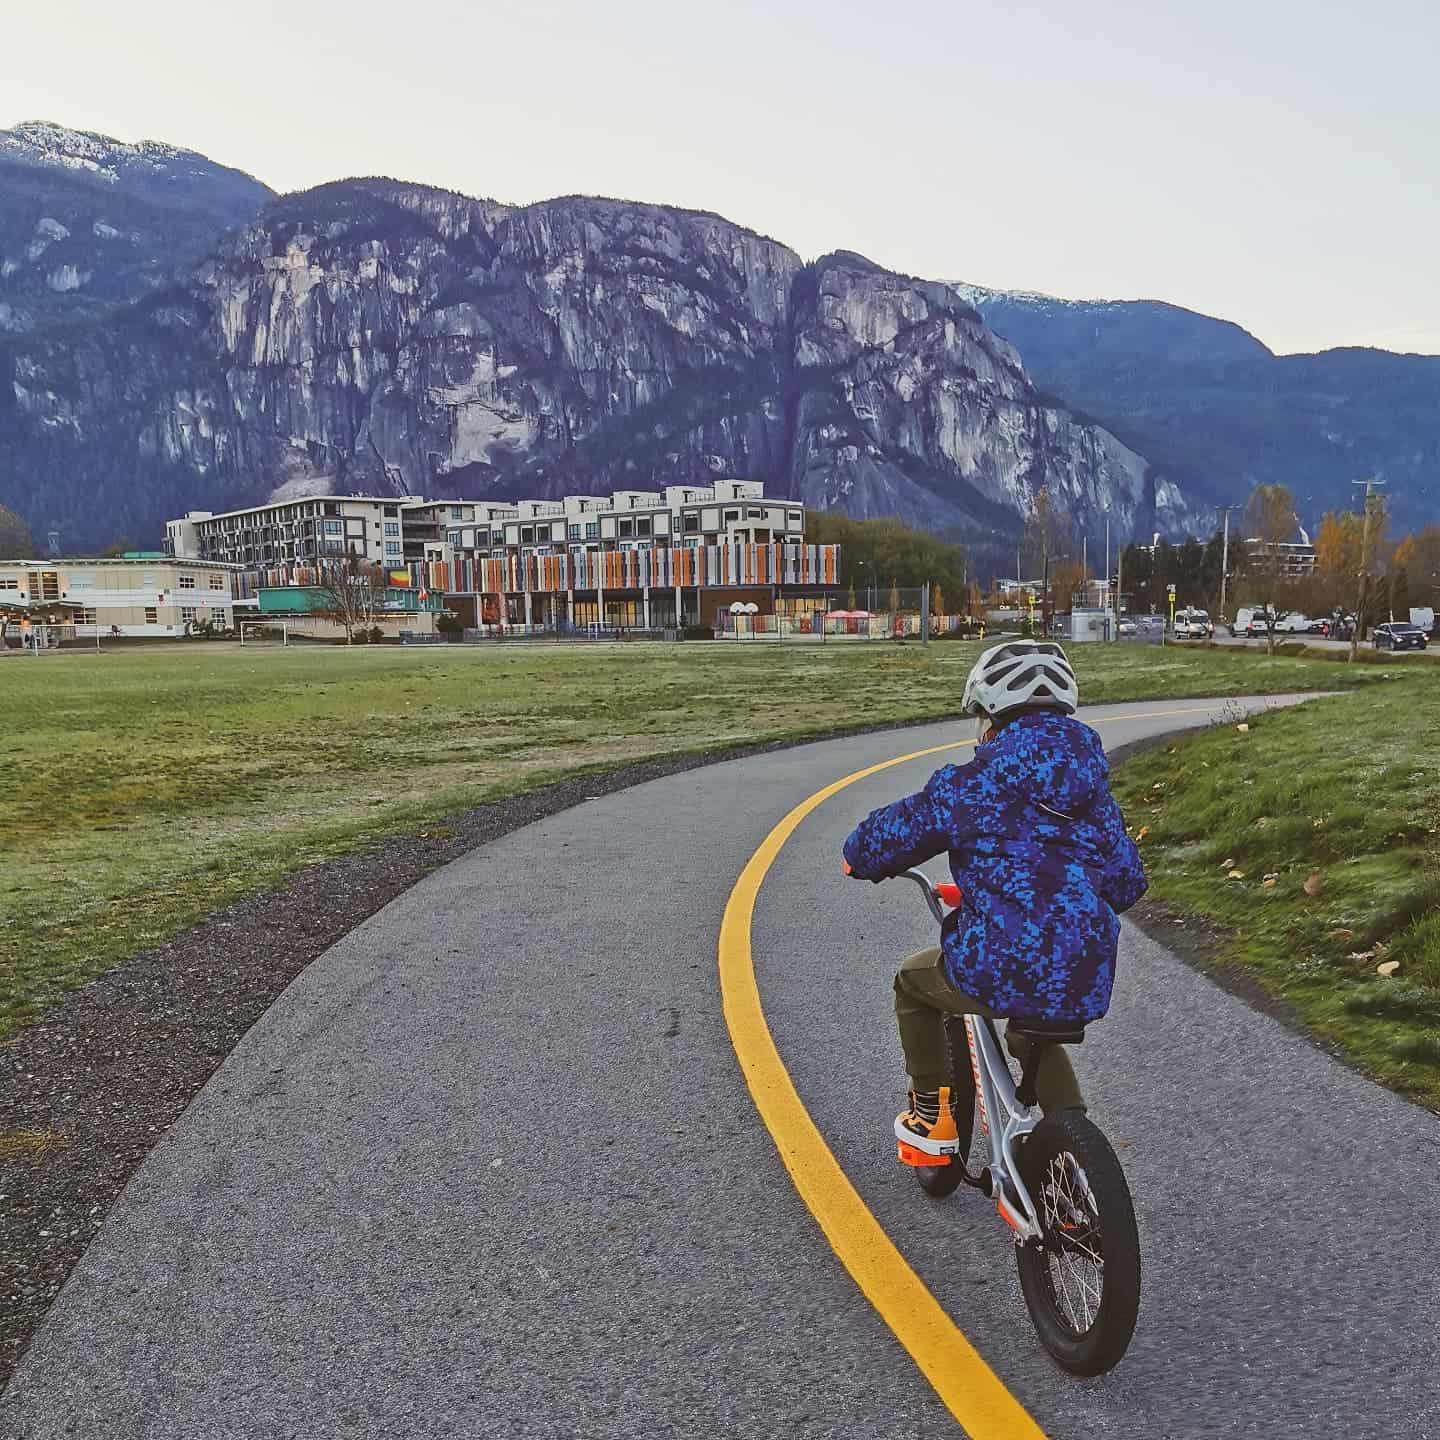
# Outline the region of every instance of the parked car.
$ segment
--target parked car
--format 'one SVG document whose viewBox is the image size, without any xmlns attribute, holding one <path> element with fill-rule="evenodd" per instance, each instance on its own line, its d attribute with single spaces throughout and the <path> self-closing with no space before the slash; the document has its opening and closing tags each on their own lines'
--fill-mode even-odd
<svg viewBox="0 0 1440 1440">
<path fill-rule="evenodd" d="M 1274 627 L 1277 633 L 1311 633 L 1315 623 L 1310 618 L 1299 612 L 1290 612 L 1280 617 L 1275 623 Z"/>
<path fill-rule="evenodd" d="M 1192 607 L 1176 612 L 1174 627 L 1175 638 L 1209 639 L 1213 636 L 1214 627 L 1206 611 Z"/>
<path fill-rule="evenodd" d="M 1391 622 L 1377 626 L 1374 632 L 1374 644 L 1377 649 L 1389 649 L 1393 650 L 1412 649 L 1427 649 L 1427 637 L 1418 625 L 1402 622 Z"/>
<path fill-rule="evenodd" d="M 1138 628 L 1135 621 L 1129 617 L 1120 618 L 1118 625 L 1118 634 L 1122 636 L 1135 636 L 1138 632 Z"/>
</svg>

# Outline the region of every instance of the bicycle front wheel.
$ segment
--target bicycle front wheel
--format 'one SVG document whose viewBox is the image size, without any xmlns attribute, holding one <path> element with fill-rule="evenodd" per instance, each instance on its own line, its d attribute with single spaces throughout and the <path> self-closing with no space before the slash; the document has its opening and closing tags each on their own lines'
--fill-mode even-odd
<svg viewBox="0 0 1440 1440">
<path fill-rule="evenodd" d="M 1061 1111 L 1044 1119 L 1025 1140 L 1019 1161 L 1022 1177 L 1037 1207 L 1043 1231 L 1042 1241 L 1017 1248 L 1019 1277 L 1031 1318 L 1042 1344 L 1061 1367 L 1073 1374 L 1091 1376 L 1109 1371 L 1123 1356 L 1135 1331 L 1140 1295 L 1139 1241 L 1132 1201 L 1121 1165 L 1102 1132 L 1079 1111 Z"/>
</svg>

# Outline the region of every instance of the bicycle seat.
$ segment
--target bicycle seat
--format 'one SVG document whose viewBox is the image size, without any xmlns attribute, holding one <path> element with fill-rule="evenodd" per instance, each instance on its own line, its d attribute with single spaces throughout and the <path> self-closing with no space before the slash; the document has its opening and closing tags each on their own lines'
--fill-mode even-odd
<svg viewBox="0 0 1440 1440">
<path fill-rule="evenodd" d="M 1006 1032 L 1038 1043 L 1065 1044 L 1082 1044 L 1085 1037 L 1085 1023 L 1010 1018 Z"/>
</svg>

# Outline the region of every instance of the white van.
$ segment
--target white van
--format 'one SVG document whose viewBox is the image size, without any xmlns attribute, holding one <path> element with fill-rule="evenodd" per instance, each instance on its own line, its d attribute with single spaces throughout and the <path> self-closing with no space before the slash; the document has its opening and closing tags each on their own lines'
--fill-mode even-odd
<svg viewBox="0 0 1440 1440">
<path fill-rule="evenodd" d="M 1231 628 L 1232 635 L 1237 637 L 1258 636 L 1265 636 L 1271 628 L 1272 622 L 1263 607 L 1242 607 L 1237 612 Z"/>
<path fill-rule="evenodd" d="M 1176 612 L 1174 619 L 1174 635 L 1176 639 L 1192 638 L 1199 639 L 1208 639 L 1213 636 L 1214 628 L 1206 611 L 1195 608 L 1188 608 Z"/>
</svg>

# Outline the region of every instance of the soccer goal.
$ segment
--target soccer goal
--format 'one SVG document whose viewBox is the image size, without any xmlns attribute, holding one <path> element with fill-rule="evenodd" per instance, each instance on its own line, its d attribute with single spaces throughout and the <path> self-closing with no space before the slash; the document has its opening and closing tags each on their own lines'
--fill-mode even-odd
<svg viewBox="0 0 1440 1440">
<path fill-rule="evenodd" d="M 242 621 L 239 626 L 240 644 L 273 644 L 278 639 L 281 646 L 288 646 L 288 625 L 281 621 Z"/>
</svg>

